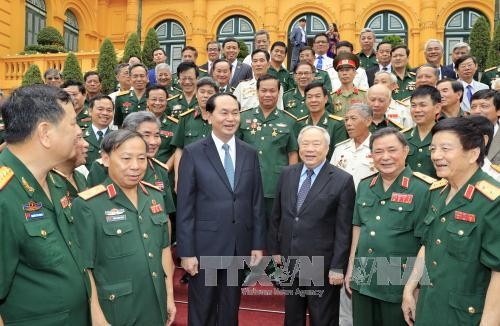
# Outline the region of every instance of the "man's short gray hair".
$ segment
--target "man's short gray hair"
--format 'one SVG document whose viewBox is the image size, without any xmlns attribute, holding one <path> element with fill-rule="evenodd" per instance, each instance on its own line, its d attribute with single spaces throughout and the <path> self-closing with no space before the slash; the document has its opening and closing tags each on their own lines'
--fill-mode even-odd
<svg viewBox="0 0 500 326">
<path fill-rule="evenodd" d="M 323 128 L 318 126 L 308 125 L 301 129 L 300 133 L 299 131 L 298 139 L 299 147 L 304 134 L 304 133 L 310 130 L 317 130 L 321 132 L 328 146 L 330 145 L 330 136 L 326 129 Z"/>
<path fill-rule="evenodd" d="M 440 40 L 436 39 L 432 39 L 432 38 L 428 40 L 427 40 L 424 46 L 424 50 L 425 52 L 430 43 L 438 43 L 440 46 L 442 51 L 444 49 L 443 44 Z"/>
<path fill-rule="evenodd" d="M 418 73 L 421 69 L 425 67 L 429 67 L 433 69 L 433 72 L 438 79 L 439 77 L 439 73 L 440 73 L 439 69 L 428 63 L 424 64 L 417 68 L 416 73 L 417 76 L 418 74 Z"/>
<path fill-rule="evenodd" d="M 360 33 L 360 36 L 365 33 L 373 33 L 375 36 L 375 32 L 371 29 L 372 28 L 366 27 L 362 29 Z"/>
<path fill-rule="evenodd" d="M 346 112 L 348 112 L 352 110 L 356 110 L 360 112 L 364 119 L 373 118 L 373 111 L 367 104 L 361 103 L 357 103 L 355 104 L 354 104 L 349 107 L 348 108 Z"/>
<path fill-rule="evenodd" d="M 465 42 L 459 42 L 455 44 L 452 49 L 452 51 L 453 53 L 456 49 L 467 48 L 467 50 L 469 53 L 471 49 L 469 44 Z"/>
<path fill-rule="evenodd" d="M 155 66 L 155 74 L 157 75 L 159 70 L 162 69 L 167 69 L 172 74 L 171 69 L 169 65 L 165 63 L 160 63 Z"/>
<path fill-rule="evenodd" d="M 375 73 L 375 77 L 379 76 L 380 75 L 388 75 L 393 83 L 397 83 L 397 79 L 396 75 L 390 72 L 386 71 L 379 71 Z"/>
<path fill-rule="evenodd" d="M 135 112 L 128 114 L 126 118 L 124 120 L 122 125 L 122 129 L 125 129 L 133 131 L 137 131 L 141 123 L 148 122 L 156 123 L 159 128 L 161 124 L 159 120 L 152 112 L 146 111 L 138 111 L 140 112 Z"/>
</svg>

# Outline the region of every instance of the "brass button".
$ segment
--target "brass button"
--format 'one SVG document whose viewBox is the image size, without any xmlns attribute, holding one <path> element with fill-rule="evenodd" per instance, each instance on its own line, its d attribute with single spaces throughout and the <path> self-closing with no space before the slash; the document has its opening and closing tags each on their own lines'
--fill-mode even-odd
<svg viewBox="0 0 500 326">
<path fill-rule="evenodd" d="M 260 154 L 262 154 L 262 151 L 257 152 Z"/>
<path fill-rule="evenodd" d="M 47 235 L 47 233 L 45 229 L 42 229 L 41 232 L 41 236 L 45 238 Z"/>
<path fill-rule="evenodd" d="M 421 152 L 423 151 L 422 148 L 419 148 L 418 151 Z"/>
<path fill-rule="evenodd" d="M 446 218 L 445 217 L 441 217 L 440 221 L 443 223 L 446 222 Z"/>
<path fill-rule="evenodd" d="M 434 287 L 434 284 L 431 282 L 429 285 L 431 288 Z"/>
<path fill-rule="evenodd" d="M 372 254 L 373 253 L 373 249 L 371 248 L 369 248 L 368 251 L 369 254 Z"/>
<path fill-rule="evenodd" d="M 386 202 L 383 200 L 379 203 L 382 205 L 385 205 Z"/>
<path fill-rule="evenodd" d="M 157 277 L 157 273 L 155 272 L 153 272 L 151 273 L 152 277 Z"/>
<path fill-rule="evenodd" d="M 122 230 L 121 229 L 117 229 L 116 232 L 116 234 L 121 235 L 122 234 Z"/>
<path fill-rule="evenodd" d="M 398 207 L 398 210 L 401 211 L 404 209 L 402 207 Z"/>
<path fill-rule="evenodd" d="M 362 206 L 366 206 L 366 203 L 364 202 L 363 201 Z"/>
<path fill-rule="evenodd" d="M 261 137 L 261 140 L 264 140 L 264 137 Z"/>
<path fill-rule="evenodd" d="M 375 234 L 375 231 L 371 231 L 370 234 L 371 236 L 375 236 L 376 232 Z"/>
<path fill-rule="evenodd" d="M 418 162 L 417 167 L 421 167 L 422 165 L 423 164 L 419 163 Z"/>
<path fill-rule="evenodd" d="M 114 301 L 115 297 L 114 293 L 113 295 L 112 293 L 109 297 L 110 302 L 111 301 Z"/>
<path fill-rule="evenodd" d="M 436 245 L 440 245 L 441 244 L 441 240 L 439 239 L 438 239 L 435 241 Z"/>
<path fill-rule="evenodd" d="M 141 221 L 143 220 L 143 217 L 139 215 L 138 219 Z"/>
<path fill-rule="evenodd" d="M 470 306 L 469 308 L 468 306 L 468 311 L 470 315 L 471 313 L 471 315 L 475 313 L 476 312 L 474 307 Z"/>
<path fill-rule="evenodd" d="M 144 239 L 148 239 L 149 235 L 146 233 L 144 233 L 143 236 Z"/>
<path fill-rule="evenodd" d="M 72 246 L 72 243 L 69 239 L 68 244 L 70 246 Z"/>
<path fill-rule="evenodd" d="M 70 223 L 73 223 L 74 219 L 73 215 L 72 217 L 71 215 L 68 219 Z"/>
<path fill-rule="evenodd" d="M 463 236 L 464 235 L 464 231 L 463 230 L 459 230 L 458 233 L 459 236 Z"/>
<path fill-rule="evenodd" d="M 153 253 L 149 252 L 148 255 L 149 258 L 153 258 L 154 257 Z"/>
<path fill-rule="evenodd" d="M 432 264 L 435 268 L 437 266 L 437 262 L 436 261 L 432 261 Z"/>
<path fill-rule="evenodd" d="M 380 216 L 376 216 L 375 218 L 376 220 L 380 220 L 382 218 Z"/>
</svg>

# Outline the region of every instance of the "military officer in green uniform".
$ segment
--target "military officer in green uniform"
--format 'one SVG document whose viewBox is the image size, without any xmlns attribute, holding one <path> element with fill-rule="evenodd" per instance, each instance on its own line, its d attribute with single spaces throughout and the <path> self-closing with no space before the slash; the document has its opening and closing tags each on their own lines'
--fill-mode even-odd
<svg viewBox="0 0 500 326">
<path fill-rule="evenodd" d="M 322 82 L 325 88 L 330 92 L 332 91 L 332 87 L 331 80 L 329 75 L 326 71 L 319 69 L 315 69 L 313 76 L 313 80 Z M 305 46 L 301 48 L 299 55 L 299 61 L 306 61 L 314 67 L 315 55 L 315 50 L 308 46 Z M 294 77 L 289 80 L 294 83 L 290 85 L 290 89 L 296 87 Z"/>
<path fill-rule="evenodd" d="M 392 127 L 401 130 L 405 128 L 394 120 L 387 117 L 386 113 L 391 103 L 391 91 L 386 85 L 380 84 L 375 84 L 368 90 L 367 103 L 372 110 L 373 114 L 372 122 L 369 128 L 370 132 L 374 132 L 380 129 L 388 127 Z"/>
<path fill-rule="evenodd" d="M 286 111 L 277 109 L 278 97 L 280 85 L 279 80 L 267 74 L 260 77 L 257 83 L 257 93 L 259 100 L 259 107 L 246 110 L 241 112 L 239 136 L 242 140 L 256 148 L 259 155 L 260 167 L 262 176 L 266 216 L 269 217 L 272 209 L 272 204 L 275 197 L 278 178 L 281 172 L 282 168 L 290 164 L 294 164 L 298 162 L 298 151 L 297 137 L 295 133 L 296 127 L 296 118 Z"/>
<path fill-rule="evenodd" d="M 431 86 L 424 85 L 417 88 L 411 97 L 411 111 L 412 117 L 416 125 L 414 128 L 409 128 L 402 131 L 409 144 L 410 150 L 406 162 L 414 171 L 418 171 L 436 178 L 436 171 L 430 157 L 431 154 L 429 148 L 432 138 L 431 130 L 435 124 L 436 118 L 439 114 L 441 109 L 441 94 L 437 89 Z"/>
<path fill-rule="evenodd" d="M 398 45 L 393 47 L 391 51 L 391 64 L 392 74 L 396 76 L 397 87 L 393 91 L 392 98 L 395 100 L 401 101 L 408 98 L 414 90 L 416 81 L 416 73 L 409 70 L 408 67 L 408 61 L 410 52 L 409 48 L 405 45 Z"/>
<path fill-rule="evenodd" d="M 91 300 L 92 322 L 107 325 L 165 325 L 175 319 L 175 304 L 173 298 L 173 285 L 171 271 L 164 263 L 171 254 L 167 223 L 168 223 L 167 209 L 163 203 L 162 190 L 151 184 L 140 181 L 147 168 L 147 144 L 139 133 L 123 129 L 111 132 L 103 141 L 103 162 L 108 168 L 108 178 L 101 184 L 82 192 L 74 202 L 72 212 L 75 217 L 75 223 L 79 244 L 82 250 L 83 261 L 92 282 L 93 293 Z"/>
<path fill-rule="evenodd" d="M 75 144 L 79 129 L 75 122 L 76 115 L 69 95 L 61 90 L 43 84 L 16 89 L 2 106 L 3 119 L 7 127 L 5 138 L 9 146 L 0 153 L 0 257 L 1 264 L 0 283 L 0 320 L 7 325 L 38 325 L 43 326 L 90 325 L 89 303 L 90 285 L 83 263 L 74 228 L 74 221 L 64 183 L 60 183 L 48 174 L 51 169 L 75 154 Z M 27 102 L 34 104 L 26 106 Z"/>
<path fill-rule="evenodd" d="M 366 70 L 367 69 L 378 64 L 374 48 L 374 44 L 376 39 L 375 34 L 372 29 L 368 28 L 364 28 L 360 34 L 360 39 L 361 51 L 357 55 L 360 62 L 360 66 Z"/>
<path fill-rule="evenodd" d="M 283 65 L 286 57 L 287 51 L 287 47 L 285 43 L 281 41 L 277 41 L 272 44 L 271 49 L 270 55 L 271 57 L 270 62 L 270 66 L 267 73 L 277 78 L 280 82 L 284 93 L 293 88 L 294 83 L 293 78 L 290 73 Z"/>
<path fill-rule="evenodd" d="M 167 106 L 167 115 L 174 116 L 172 117 L 178 118 L 180 114 L 195 107 L 197 105 L 196 94 L 196 83 L 199 76 L 199 71 L 197 66 L 192 62 L 181 62 L 177 68 L 177 73 L 179 77 L 179 83 L 183 93 L 177 96 L 170 97 Z"/>
<path fill-rule="evenodd" d="M 88 170 L 91 168 L 93 162 L 100 158 L 100 147 L 103 137 L 110 132 L 109 126 L 113 120 L 114 107 L 111 97 L 104 95 L 98 95 L 90 101 L 89 113 L 91 118 L 91 124 L 85 131 L 83 135 L 84 139 L 89 145 L 87 159 L 85 164 Z"/>
<path fill-rule="evenodd" d="M 419 250 L 422 233 L 422 222 L 428 207 L 428 187 L 435 179 L 425 175 L 412 171 L 410 167 L 405 167 L 405 158 L 409 150 L 408 145 L 402 134 L 396 128 L 387 128 L 374 133 L 370 140 L 370 147 L 375 166 L 379 172 L 362 180 L 358 185 L 353 220 L 353 237 L 346 281 L 346 289 L 352 294 L 353 326 L 405 325 L 401 305 L 404 282 L 403 277 L 405 269 Z"/>
<path fill-rule="evenodd" d="M 83 131 L 91 125 L 91 119 L 88 111 L 88 107 L 85 96 L 86 92 L 85 86 L 81 83 L 77 81 L 72 80 L 68 80 L 61 85 L 61 88 L 68 93 L 71 97 L 73 105 L 75 109 L 77 122 Z"/>
<path fill-rule="evenodd" d="M 334 114 L 343 117 L 350 105 L 358 103 L 366 103 L 366 91 L 355 87 L 353 82 L 356 75 L 356 70 L 359 66 L 359 60 L 357 56 L 351 53 L 343 52 L 337 55 L 333 63 L 333 67 L 338 73 L 341 84 L 340 88 L 331 94 L 334 112 Z"/>
<path fill-rule="evenodd" d="M 178 88 L 173 86 L 172 79 L 172 73 L 169 65 L 165 63 L 161 63 L 155 66 L 156 85 L 164 87 L 167 91 L 169 97 L 173 97 L 182 93 L 182 91 Z"/>
<path fill-rule="evenodd" d="M 326 90 L 320 82 L 313 82 L 305 87 L 305 100 L 308 110 L 310 113 L 306 116 L 297 120 L 298 121 L 296 134 L 298 134 L 303 127 L 309 125 L 315 125 L 324 128 L 330 136 L 330 143 L 329 150 L 327 154 L 327 160 L 330 160 L 337 143 L 339 143 L 348 138 L 347 132 L 342 117 L 336 116 L 326 111 L 325 107 L 328 100 L 328 94 Z"/>
<path fill-rule="evenodd" d="M 146 98 L 145 94 L 148 81 L 148 72 L 147 67 L 142 64 L 136 64 L 130 67 L 129 72 L 132 88 L 128 93 L 117 96 L 115 102 L 115 108 L 114 125 L 121 127 L 123 121 L 127 115 L 133 112 L 143 111 L 146 110 Z"/>
<path fill-rule="evenodd" d="M 497 220 L 500 215 L 500 184 L 480 169 L 484 158 L 484 137 L 479 127 L 475 122 L 463 117 L 440 120 L 432 129 L 431 158 L 435 164 L 438 177 L 444 178 L 432 184 L 430 188 L 431 197 L 429 210 L 424 219 L 425 232 L 415 267 L 405 287 L 402 308 L 408 323 L 418 325 L 500 325 L 500 317 L 498 306 L 500 299 L 500 225 Z M 420 282 L 420 292 L 415 291 Z"/>
<path fill-rule="evenodd" d="M 487 84 L 486 85 L 491 88 L 494 89 L 494 84 L 497 79 L 500 79 L 500 65 L 497 65 L 499 66 L 489 68 L 484 71 L 481 78 L 481 83 Z"/>
</svg>

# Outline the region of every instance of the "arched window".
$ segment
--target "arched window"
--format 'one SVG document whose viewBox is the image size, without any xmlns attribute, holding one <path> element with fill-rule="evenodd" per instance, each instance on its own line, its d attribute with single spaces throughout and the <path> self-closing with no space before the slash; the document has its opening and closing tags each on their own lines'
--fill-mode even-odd
<svg viewBox="0 0 500 326">
<path fill-rule="evenodd" d="M 64 25 L 64 32 L 65 48 L 70 51 L 78 51 L 78 37 L 79 33 L 78 22 L 76 17 L 71 10 L 66 10 L 65 14 L 66 18 Z"/>
<path fill-rule="evenodd" d="M 44 0 L 26 0 L 25 38 L 25 45 L 31 45 L 37 43 L 37 35 L 40 30 L 45 27 L 46 23 L 46 6 Z"/>
<path fill-rule="evenodd" d="M 288 36 L 290 35 L 295 27 L 297 27 L 301 18 L 305 18 L 306 20 L 305 33 L 306 31 L 307 44 L 312 46 L 314 36 L 319 33 L 325 33 L 328 29 L 328 24 L 324 18 L 318 15 L 310 13 L 306 13 L 296 17 L 289 26 L 288 30 L 287 39 L 288 45 L 287 66 L 290 67 L 291 57 L 292 59 L 293 44 L 291 44 Z"/>
<path fill-rule="evenodd" d="M 174 74 L 178 66 L 181 61 L 181 51 L 185 45 L 186 39 L 186 33 L 184 28 L 178 21 L 174 20 L 166 20 L 157 25 L 156 30 L 159 40 L 161 47 L 164 49 L 167 56 L 167 62 L 170 66 Z"/>
<path fill-rule="evenodd" d="M 247 45 L 249 54 L 253 51 L 253 45 L 254 41 L 255 29 L 251 21 L 246 18 L 242 16 L 231 16 L 222 22 L 218 28 L 217 34 L 218 40 L 221 43 L 225 39 L 231 37 L 243 41 Z"/>
<path fill-rule="evenodd" d="M 393 12 L 385 11 L 374 14 L 368 21 L 365 27 L 371 28 L 374 32 L 376 36 L 376 40 L 375 43 L 377 44 L 382 41 L 385 36 L 389 36 L 394 35 L 401 37 L 403 43 L 407 43 L 408 38 L 407 33 L 407 25 L 404 19 L 399 15 Z"/>
<path fill-rule="evenodd" d="M 468 42 L 469 37 L 472 27 L 478 18 L 485 15 L 481 13 L 472 9 L 462 9 L 451 14 L 447 21 L 445 25 L 445 56 L 446 64 L 451 63 L 451 51 L 453 47 L 456 43 L 463 42 Z"/>
</svg>

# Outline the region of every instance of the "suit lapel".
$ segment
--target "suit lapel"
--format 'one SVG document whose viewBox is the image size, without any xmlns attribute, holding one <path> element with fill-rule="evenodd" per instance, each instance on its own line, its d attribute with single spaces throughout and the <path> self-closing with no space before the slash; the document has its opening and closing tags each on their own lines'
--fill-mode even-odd
<svg viewBox="0 0 500 326">
<path fill-rule="evenodd" d="M 488 157 L 491 161 L 500 151 L 500 129 L 493 138 L 488 154 Z"/>
<path fill-rule="evenodd" d="M 292 203 L 291 207 L 296 207 L 297 205 L 297 199 L 299 188 L 299 184 L 301 172 L 303 167 L 303 163 L 301 163 L 296 165 L 294 170 L 293 170 L 291 178 L 290 177 L 291 184 L 288 188 L 291 193 L 289 197 L 290 198 L 291 198 Z"/>
<path fill-rule="evenodd" d="M 93 146 L 96 148 L 100 148 L 100 146 L 98 142 L 95 134 L 91 126 L 89 126 L 86 132 L 86 135 L 89 135 L 84 139 L 88 142 Z M 109 131 L 109 128 L 108 129 Z"/>
<path fill-rule="evenodd" d="M 239 62 L 237 62 L 236 68 L 232 79 L 231 80 L 230 84 L 232 84 L 235 79 L 236 81 L 240 73 L 241 69 L 241 63 Z"/>
<path fill-rule="evenodd" d="M 328 176 L 334 172 L 327 160 L 326 160 L 319 173 L 316 177 L 314 182 L 311 187 L 303 203 L 299 212 L 300 213 L 307 207 L 312 199 L 316 198 L 321 191 L 331 179 Z"/>
<path fill-rule="evenodd" d="M 238 139 L 235 139 L 236 149 L 236 158 L 235 162 L 236 166 L 235 169 L 235 173 L 234 188 L 236 189 L 237 186 L 241 176 L 241 174 L 246 157 L 243 152 L 244 151 L 242 145 L 240 144 Z"/>
<path fill-rule="evenodd" d="M 227 188 L 231 191 L 233 191 L 230 185 L 225 171 L 214 143 L 213 139 L 210 136 L 205 139 L 204 143 L 205 147 L 205 153 L 209 161 L 212 165 L 219 176 L 223 181 Z"/>
</svg>

